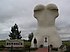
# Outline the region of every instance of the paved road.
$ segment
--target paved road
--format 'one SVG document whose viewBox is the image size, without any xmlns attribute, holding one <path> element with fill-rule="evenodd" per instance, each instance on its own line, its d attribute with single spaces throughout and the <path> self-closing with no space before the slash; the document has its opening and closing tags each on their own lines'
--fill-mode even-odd
<svg viewBox="0 0 70 52">
<path fill-rule="evenodd" d="M 39 48 L 35 51 L 29 51 L 32 52 L 48 52 L 48 48 Z M 29 52 L 28 50 L 27 52 Z"/>
<path fill-rule="evenodd" d="M 34 52 L 48 52 L 48 48 L 39 48 L 39 49 Z"/>
</svg>

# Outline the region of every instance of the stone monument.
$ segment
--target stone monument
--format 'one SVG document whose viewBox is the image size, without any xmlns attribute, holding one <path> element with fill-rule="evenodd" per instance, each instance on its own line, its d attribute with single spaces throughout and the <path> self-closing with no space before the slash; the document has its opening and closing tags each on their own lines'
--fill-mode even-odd
<svg viewBox="0 0 70 52">
<path fill-rule="evenodd" d="M 54 4 L 49 4 L 46 6 L 39 4 L 41 5 L 37 5 L 34 9 L 34 17 L 37 19 L 38 23 L 38 27 L 36 31 L 34 32 L 34 36 L 31 43 L 31 47 L 34 47 L 34 43 L 33 42 L 35 37 L 37 40 L 37 47 L 40 47 L 40 45 L 44 45 L 44 39 L 47 38 L 48 38 L 48 43 L 47 41 L 48 45 L 53 45 L 53 47 L 57 48 L 61 46 L 62 44 L 61 38 L 60 37 L 58 33 L 57 32 L 55 25 L 55 20 L 58 16 L 59 15 L 57 6 Z"/>
</svg>

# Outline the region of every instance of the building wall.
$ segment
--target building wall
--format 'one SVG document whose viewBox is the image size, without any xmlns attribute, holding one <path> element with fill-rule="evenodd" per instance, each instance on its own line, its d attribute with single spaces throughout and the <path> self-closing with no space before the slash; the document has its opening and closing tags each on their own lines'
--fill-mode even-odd
<svg viewBox="0 0 70 52">
<path fill-rule="evenodd" d="M 6 47 L 24 47 L 24 41 L 22 40 L 6 40 Z"/>
</svg>

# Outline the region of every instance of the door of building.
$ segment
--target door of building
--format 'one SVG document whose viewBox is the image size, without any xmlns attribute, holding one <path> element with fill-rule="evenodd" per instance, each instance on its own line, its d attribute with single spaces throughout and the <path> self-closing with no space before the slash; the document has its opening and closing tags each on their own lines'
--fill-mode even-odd
<svg viewBox="0 0 70 52">
<path fill-rule="evenodd" d="M 44 40 L 44 47 L 48 47 L 48 37 L 45 37 Z"/>
</svg>

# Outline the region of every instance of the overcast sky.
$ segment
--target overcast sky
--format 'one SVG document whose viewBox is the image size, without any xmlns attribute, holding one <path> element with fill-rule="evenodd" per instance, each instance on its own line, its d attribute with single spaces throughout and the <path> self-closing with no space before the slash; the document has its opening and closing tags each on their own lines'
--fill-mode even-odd
<svg viewBox="0 0 70 52">
<path fill-rule="evenodd" d="M 21 30 L 21 33 L 22 37 L 27 39 L 28 34 L 35 31 L 37 28 L 37 21 L 33 16 L 33 11 L 34 7 L 38 4 L 41 4 L 46 5 L 50 3 L 53 3 L 57 5 L 59 9 L 59 15 L 57 19 L 56 20 L 56 26 L 59 33 L 61 37 L 61 38 L 66 39 L 70 39 L 70 0 L 0 0 L 0 39 L 6 39 L 10 37 L 8 37 L 11 27 L 16 23 L 17 23 L 19 27 L 19 30 Z"/>
</svg>

